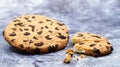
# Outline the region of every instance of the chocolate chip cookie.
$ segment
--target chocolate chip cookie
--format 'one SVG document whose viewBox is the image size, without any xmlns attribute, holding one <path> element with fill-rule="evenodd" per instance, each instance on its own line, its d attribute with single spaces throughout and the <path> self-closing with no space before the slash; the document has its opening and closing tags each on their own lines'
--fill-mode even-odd
<svg viewBox="0 0 120 67">
<path fill-rule="evenodd" d="M 12 46 L 21 51 L 27 52 L 30 53 L 43 53 L 54 52 L 62 49 L 65 48 L 66 45 L 68 41 L 68 36 L 69 38 L 67 27 L 65 26 L 66 25 L 57 21 L 43 16 L 37 15 L 25 15 L 14 19 L 11 23 L 9 23 L 3 32 L 3 35 L 6 41 Z"/>
<path fill-rule="evenodd" d="M 109 41 L 105 38 L 99 35 L 95 34 L 82 32 L 79 32 L 77 33 L 73 36 L 72 41 L 74 44 L 74 51 L 78 53 L 89 55 L 94 56 L 101 56 L 111 53 L 113 50 L 113 48 Z"/>
</svg>

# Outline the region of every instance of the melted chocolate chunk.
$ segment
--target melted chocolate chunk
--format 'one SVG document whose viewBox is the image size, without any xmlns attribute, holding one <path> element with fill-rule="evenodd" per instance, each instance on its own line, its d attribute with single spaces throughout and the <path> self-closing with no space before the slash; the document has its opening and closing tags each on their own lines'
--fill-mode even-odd
<svg viewBox="0 0 120 67">
<path fill-rule="evenodd" d="M 49 32 L 51 33 L 54 32 L 50 30 Z"/>
<path fill-rule="evenodd" d="M 113 51 L 113 47 L 111 45 L 110 47 L 111 51 Z"/>
<path fill-rule="evenodd" d="M 62 26 L 66 24 L 60 23 L 56 23 L 60 26 Z"/>
<path fill-rule="evenodd" d="M 41 23 L 43 23 L 43 21 L 38 22 Z"/>
<path fill-rule="evenodd" d="M 98 45 L 101 46 L 103 45 Z"/>
<path fill-rule="evenodd" d="M 25 32 L 24 35 L 27 36 L 31 34 L 29 32 Z"/>
<path fill-rule="evenodd" d="M 106 43 L 110 45 L 110 42 L 108 42 Z"/>
<path fill-rule="evenodd" d="M 23 17 L 27 20 L 29 19 L 27 17 Z"/>
<path fill-rule="evenodd" d="M 62 39 L 66 39 L 66 37 L 60 33 L 57 33 L 60 35 L 56 37 L 58 37 L 58 38 Z"/>
<path fill-rule="evenodd" d="M 80 42 L 79 45 L 82 45 L 86 43 Z"/>
<path fill-rule="evenodd" d="M 53 52 L 57 51 L 58 45 L 57 43 L 55 46 L 49 46 L 48 49 L 49 52 Z"/>
<path fill-rule="evenodd" d="M 36 16 L 32 16 L 33 20 L 35 17 Z"/>
<path fill-rule="evenodd" d="M 92 35 L 92 37 L 95 37 L 100 39 L 101 37 L 100 36 Z"/>
<path fill-rule="evenodd" d="M 29 43 L 33 43 L 32 39 L 31 41 L 30 39 Z"/>
<path fill-rule="evenodd" d="M 37 32 L 38 35 L 41 35 L 42 33 L 42 31 Z"/>
<path fill-rule="evenodd" d="M 48 40 L 51 40 L 53 38 L 48 37 L 50 36 L 48 35 L 44 37 Z"/>
<path fill-rule="evenodd" d="M 17 23 L 13 25 L 18 26 L 24 27 L 22 26 L 24 26 L 23 23 L 19 22 L 21 23 Z"/>
<path fill-rule="evenodd" d="M 23 41 L 23 42 L 27 42 L 29 40 L 26 39 L 24 40 Z"/>
<path fill-rule="evenodd" d="M 19 28 L 20 31 L 23 31 L 23 29 Z"/>
<path fill-rule="evenodd" d="M 33 44 L 36 46 L 43 46 L 45 44 L 42 42 L 38 43 Z"/>
<path fill-rule="evenodd" d="M 96 45 L 97 44 L 91 44 L 88 46 L 92 47 Z"/>
<path fill-rule="evenodd" d="M 15 20 L 12 22 L 19 22 L 21 20 Z"/>
<path fill-rule="evenodd" d="M 13 42 L 14 42 L 15 39 L 10 40 Z"/>
<path fill-rule="evenodd" d="M 93 41 L 96 43 L 101 42 L 99 41 L 95 40 L 97 41 Z"/>
<path fill-rule="evenodd" d="M 109 51 L 109 46 L 107 46 L 106 47 Z"/>
<path fill-rule="evenodd" d="M 49 27 L 45 26 L 46 29 L 49 29 L 47 28 Z"/>
<path fill-rule="evenodd" d="M 3 31 L 3 37 L 5 32 L 6 31 Z"/>
<path fill-rule="evenodd" d="M 77 38 L 78 37 L 83 37 L 85 35 L 81 34 L 78 34 Z"/>
<path fill-rule="evenodd" d="M 66 34 L 69 34 L 67 31 Z"/>
<path fill-rule="evenodd" d="M 15 31 L 17 30 L 14 28 L 10 28 Z"/>
<path fill-rule="evenodd" d="M 41 29 L 44 29 L 42 26 Z"/>
<path fill-rule="evenodd" d="M 34 36 L 33 39 L 39 40 L 38 39 L 38 38 Z"/>
<path fill-rule="evenodd" d="M 23 48 L 24 48 L 23 44 L 20 44 L 20 47 Z"/>
<path fill-rule="evenodd" d="M 34 53 L 40 53 L 40 49 L 37 47 L 34 49 Z"/>
<path fill-rule="evenodd" d="M 13 33 L 9 34 L 9 36 L 16 36 L 15 32 L 11 32 Z"/>
<path fill-rule="evenodd" d="M 100 50 L 96 48 L 94 48 L 93 51 L 95 53 L 100 54 Z"/>
<path fill-rule="evenodd" d="M 59 30 L 57 26 L 55 29 L 55 30 Z"/>
<path fill-rule="evenodd" d="M 32 28 L 32 32 L 34 32 L 35 26 L 32 25 L 28 25 Z"/>
<path fill-rule="evenodd" d="M 46 19 L 46 21 L 52 21 L 50 19 Z"/>
<path fill-rule="evenodd" d="M 28 29 L 26 28 L 23 30 L 28 31 Z"/>
</svg>

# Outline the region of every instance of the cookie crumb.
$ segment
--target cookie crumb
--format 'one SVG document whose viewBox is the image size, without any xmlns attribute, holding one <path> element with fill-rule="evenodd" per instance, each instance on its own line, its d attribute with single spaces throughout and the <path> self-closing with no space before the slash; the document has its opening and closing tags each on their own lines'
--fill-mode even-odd
<svg viewBox="0 0 120 67">
<path fill-rule="evenodd" d="M 66 55 L 63 62 L 66 63 L 70 63 L 72 59 L 73 54 L 73 50 L 69 49 L 67 50 L 66 51 Z"/>
</svg>

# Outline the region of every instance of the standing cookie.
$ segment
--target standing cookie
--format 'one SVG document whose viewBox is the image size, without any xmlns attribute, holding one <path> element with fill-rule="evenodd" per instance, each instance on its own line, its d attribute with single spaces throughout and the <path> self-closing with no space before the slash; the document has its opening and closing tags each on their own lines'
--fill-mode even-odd
<svg viewBox="0 0 120 67">
<path fill-rule="evenodd" d="M 15 19 L 7 26 L 3 32 L 3 35 L 7 42 L 14 47 L 21 51 L 23 51 L 31 53 L 45 53 L 52 52 L 63 49 L 66 45 L 68 41 L 68 31 L 65 25 L 64 24 L 57 21 L 43 16 L 35 15 L 24 15 L 26 16 L 21 16 Z"/>
</svg>

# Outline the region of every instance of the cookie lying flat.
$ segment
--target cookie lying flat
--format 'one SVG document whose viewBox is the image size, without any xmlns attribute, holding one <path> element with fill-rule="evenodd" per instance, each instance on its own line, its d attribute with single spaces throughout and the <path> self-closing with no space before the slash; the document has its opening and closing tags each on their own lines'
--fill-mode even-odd
<svg viewBox="0 0 120 67">
<path fill-rule="evenodd" d="M 105 55 L 111 53 L 113 51 L 113 47 L 111 46 L 112 45 L 107 42 L 102 41 L 95 43 L 97 42 L 91 41 L 89 41 L 87 42 L 76 43 L 74 46 L 74 51 L 80 53 L 87 54 L 85 55 L 99 56 Z"/>
<path fill-rule="evenodd" d="M 100 56 L 108 54 L 112 52 L 113 51 L 113 47 L 112 46 L 108 41 L 107 39 L 99 35 L 95 34 L 82 32 L 79 32 L 75 34 L 72 39 L 72 43 L 74 43 L 74 51 L 78 53 L 82 53 L 88 55 L 96 56 Z"/>
<path fill-rule="evenodd" d="M 107 39 L 100 35 L 92 34 L 94 33 L 81 32 L 77 32 L 72 38 L 72 42 L 73 44 L 81 42 L 92 41 L 97 41 L 95 42 L 100 41 L 109 41 Z"/>
<path fill-rule="evenodd" d="M 43 53 L 52 52 L 63 49 L 66 45 L 68 41 L 68 31 L 65 25 L 55 20 L 53 20 L 49 18 L 43 16 L 35 15 L 24 15 L 26 16 L 21 16 L 15 19 L 7 26 L 3 32 L 3 35 L 7 42 L 14 47 L 21 51 L 23 51 L 31 53 Z"/>
</svg>

